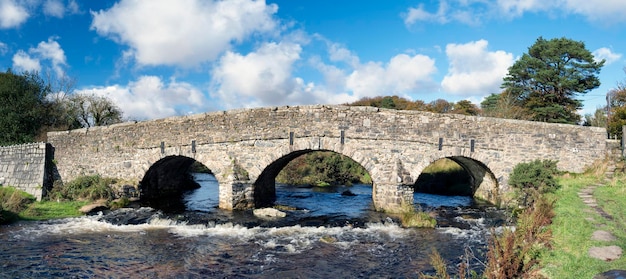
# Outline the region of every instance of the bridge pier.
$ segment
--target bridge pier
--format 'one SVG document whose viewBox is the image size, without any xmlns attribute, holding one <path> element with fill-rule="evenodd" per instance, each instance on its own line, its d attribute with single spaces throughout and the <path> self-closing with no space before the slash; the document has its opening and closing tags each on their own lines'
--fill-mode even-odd
<svg viewBox="0 0 626 279">
<path fill-rule="evenodd" d="M 376 183 L 373 187 L 372 195 L 374 206 L 377 211 L 394 212 L 401 212 L 408 206 L 412 207 L 414 202 L 413 195 L 414 191 L 412 185 L 399 185 L 396 183 Z"/>
<path fill-rule="evenodd" d="M 219 183 L 219 208 L 229 210 L 243 210 L 247 209 L 254 208 L 254 199 L 253 192 L 254 194 L 253 184 L 248 180 L 244 181 L 228 181 Z"/>
</svg>

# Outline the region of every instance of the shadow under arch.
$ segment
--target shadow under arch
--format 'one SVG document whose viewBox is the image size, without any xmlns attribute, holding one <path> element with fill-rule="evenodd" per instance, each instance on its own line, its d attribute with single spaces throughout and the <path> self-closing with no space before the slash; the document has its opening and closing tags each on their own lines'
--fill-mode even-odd
<svg viewBox="0 0 626 279">
<path fill-rule="evenodd" d="M 444 159 L 450 160 L 457 164 L 465 171 L 465 175 L 461 175 L 455 179 L 463 178 L 465 181 L 460 181 L 469 187 L 465 189 L 456 189 L 448 191 L 445 187 L 450 185 L 444 185 L 444 191 L 435 192 L 436 194 L 445 195 L 459 195 L 472 196 L 489 202 L 495 204 L 500 204 L 500 199 L 498 191 L 498 184 L 494 174 L 492 172 L 487 165 L 473 158 L 462 156 L 451 156 L 438 159 L 437 161 Z M 420 177 L 416 182 L 415 188 L 420 181 Z"/>
<path fill-rule="evenodd" d="M 185 210 L 185 206 L 181 199 L 183 194 L 187 191 L 199 188 L 200 186 L 193 178 L 190 172 L 194 163 L 200 163 L 192 158 L 184 156 L 174 155 L 165 157 L 152 164 L 143 177 L 139 184 L 140 197 L 142 204 L 156 208 L 176 212 Z"/>
<path fill-rule="evenodd" d="M 305 149 L 301 150 L 293 151 L 277 159 L 266 167 L 264 169 L 253 184 L 254 190 L 254 207 L 259 208 L 273 206 L 276 201 L 276 177 L 292 160 L 303 155 L 314 152 L 331 152 L 345 157 L 355 162 L 365 169 L 359 162 L 346 155 L 332 150 L 322 149 Z"/>
</svg>

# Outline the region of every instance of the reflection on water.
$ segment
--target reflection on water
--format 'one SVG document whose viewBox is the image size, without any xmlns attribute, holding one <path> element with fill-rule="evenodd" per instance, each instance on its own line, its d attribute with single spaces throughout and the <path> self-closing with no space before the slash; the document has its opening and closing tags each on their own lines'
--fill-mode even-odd
<svg viewBox="0 0 626 279">
<path fill-rule="evenodd" d="M 433 272 L 427 258 L 432 249 L 436 249 L 449 261 L 451 271 L 468 248 L 479 259 L 483 259 L 489 227 L 498 224 L 497 210 L 471 207 L 471 200 L 464 202 L 453 199 L 443 201 L 435 197 L 416 195 L 416 201 L 424 208 L 440 207 L 435 210 L 442 226 L 436 229 L 403 229 L 391 218 L 371 210 L 371 187 L 366 185 L 320 189 L 277 186 L 277 203 L 297 208 L 289 212 L 285 222 L 260 220 L 247 212 L 239 213 L 225 212 L 217 208 L 217 183 L 212 177 L 196 177 L 212 189 L 201 188 L 187 195 L 185 200 L 189 211 L 183 214 L 170 215 L 148 208 L 124 209 L 108 214 L 43 222 L 26 222 L 0 227 L 0 277 L 19 278 L 47 277 L 68 278 L 302 278 L 337 278 L 372 277 L 379 278 L 416 277 L 419 272 Z M 350 190 L 355 196 L 341 195 L 346 190 Z M 480 264 L 475 261 L 474 267 L 481 268 Z"/>
<path fill-rule="evenodd" d="M 194 179 L 202 187 L 191 191 L 184 195 L 183 199 L 184 199 L 187 210 L 193 211 L 210 212 L 215 210 L 219 204 L 219 186 L 217 180 L 213 175 L 205 173 L 193 173 L 192 175 Z"/>
</svg>

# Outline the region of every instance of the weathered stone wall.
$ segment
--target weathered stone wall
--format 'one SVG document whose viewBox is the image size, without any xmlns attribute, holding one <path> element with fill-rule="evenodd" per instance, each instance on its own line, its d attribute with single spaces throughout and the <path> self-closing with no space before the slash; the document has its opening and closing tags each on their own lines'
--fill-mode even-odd
<svg viewBox="0 0 626 279">
<path fill-rule="evenodd" d="M 486 194 L 497 195 L 507 192 L 508 174 L 517 163 L 537 159 L 559 160 L 558 167 L 563 171 L 580 172 L 596 160 L 604 158 L 606 152 L 605 129 L 570 125 L 556 124 L 412 111 L 399 111 L 365 107 L 329 106 L 300 106 L 233 110 L 92 128 L 48 133 L 48 140 L 56 149 L 56 160 L 61 177 L 67 180 L 82 174 L 100 174 L 139 181 L 151 165 L 168 155 L 182 155 L 196 159 L 211 169 L 220 183 L 220 200 L 228 200 L 242 193 L 232 193 L 234 185 L 242 185 L 233 174 L 233 166 L 236 161 L 249 175 L 249 182 L 254 182 L 268 166 L 282 157 L 297 151 L 308 150 L 331 150 L 348 156 L 361 164 L 370 172 L 375 184 L 374 195 L 375 203 L 390 204 L 407 197 L 402 186 L 412 184 L 426 166 L 442 157 L 455 157 L 458 161 L 477 165 L 467 167 L 474 170 L 483 167 L 496 185 Z"/>
<path fill-rule="evenodd" d="M 45 143 L 33 143 L 28 144 L 0 147 L 0 186 L 12 186 L 31 194 L 39 200 L 46 194 L 45 192 L 51 184 L 50 161 L 52 151 L 51 147 Z"/>
</svg>

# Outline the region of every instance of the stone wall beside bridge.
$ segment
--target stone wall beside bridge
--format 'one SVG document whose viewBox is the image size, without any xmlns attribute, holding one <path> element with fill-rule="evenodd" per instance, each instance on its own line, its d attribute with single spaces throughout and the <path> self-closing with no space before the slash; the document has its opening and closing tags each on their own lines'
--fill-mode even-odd
<svg viewBox="0 0 626 279">
<path fill-rule="evenodd" d="M 33 195 L 39 200 L 45 195 L 47 190 L 52 186 L 52 163 L 53 149 L 49 144 L 43 143 L 26 144 L 0 147 L 0 186 L 11 186 Z"/>
<path fill-rule="evenodd" d="M 62 180 L 70 180 L 80 175 L 95 174 L 137 181 L 141 181 L 154 164 L 161 160 L 195 160 L 207 166 L 215 175 L 220 185 L 220 207 L 228 209 L 253 207 L 271 201 L 276 174 L 292 159 L 308 152 L 321 150 L 332 151 L 349 157 L 362 165 L 373 179 L 373 203 L 379 209 L 392 209 L 412 200 L 412 187 L 424 168 L 440 158 L 449 158 L 458 163 L 470 173 L 476 196 L 494 202 L 501 202 L 511 190 L 508 186 L 508 175 L 516 164 L 537 159 L 559 160 L 558 167 L 564 171 L 581 172 L 596 161 L 606 157 L 606 131 L 602 128 L 501 119 L 450 114 L 439 114 L 417 111 L 400 111 L 367 107 L 331 106 L 307 106 L 263 108 L 224 111 L 138 122 L 123 123 L 109 126 L 48 133 L 48 142 L 54 146 L 56 165 Z M 168 192 L 167 186 L 158 186 L 158 191 Z M 160 171 L 152 170 L 157 176 Z"/>
</svg>

